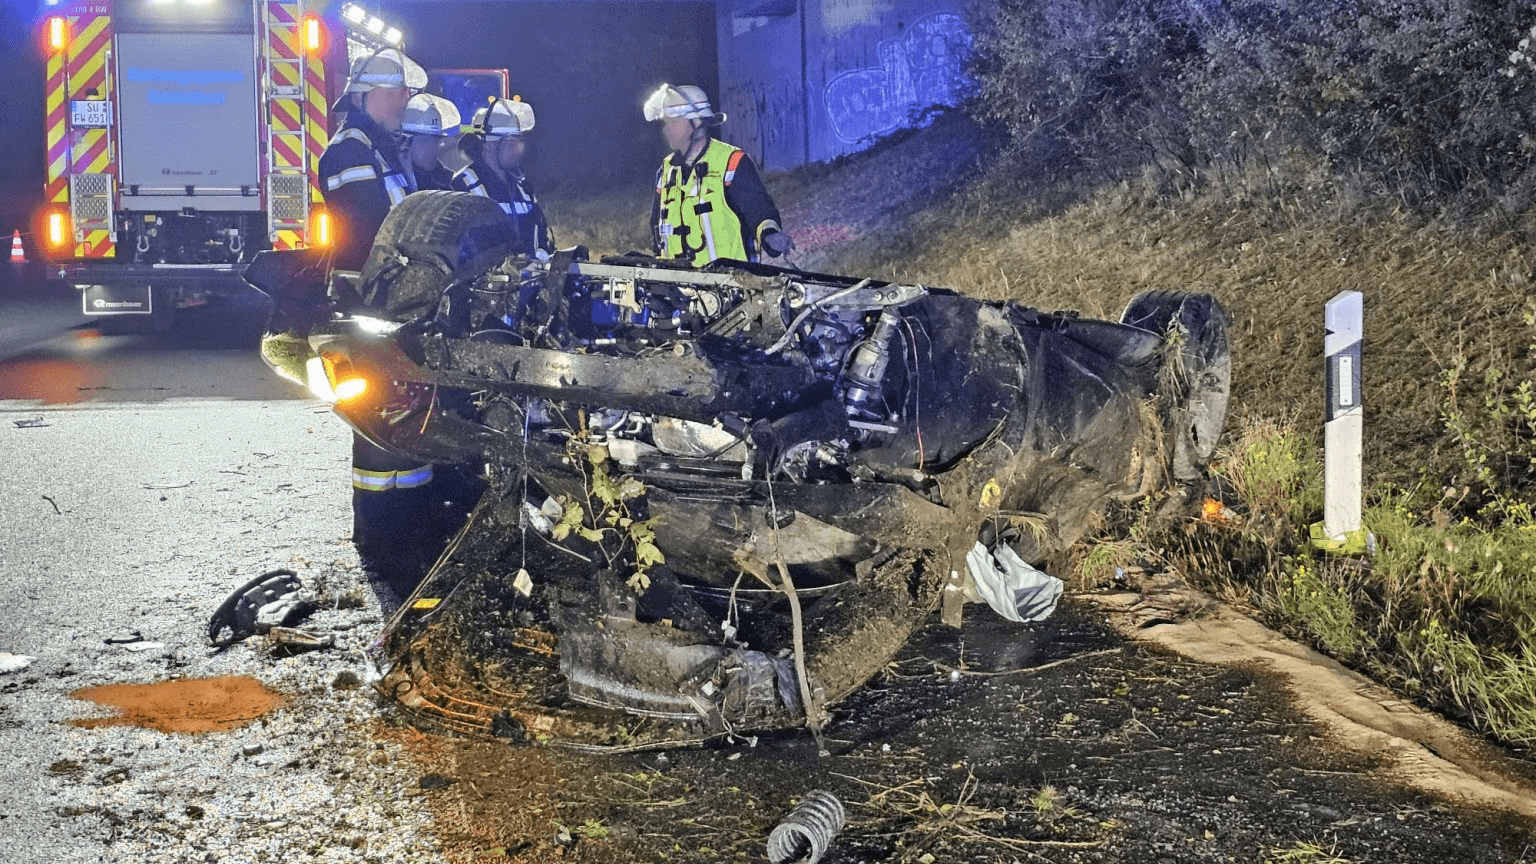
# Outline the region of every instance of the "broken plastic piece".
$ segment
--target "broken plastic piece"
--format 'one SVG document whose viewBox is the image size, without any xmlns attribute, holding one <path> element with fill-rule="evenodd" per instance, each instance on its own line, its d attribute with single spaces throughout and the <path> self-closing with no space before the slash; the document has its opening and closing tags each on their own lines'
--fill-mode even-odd
<svg viewBox="0 0 1536 864">
<path fill-rule="evenodd" d="M 0 652 L 0 675 L 23 670 L 28 667 L 36 658 L 31 656 L 15 654 L 6 652 Z"/>
<path fill-rule="evenodd" d="M 1025 563 L 1009 545 L 1000 542 L 992 552 L 978 541 L 966 557 L 968 572 L 978 595 L 997 613 L 1010 620 L 1023 623 L 1043 620 L 1052 614 L 1064 590 L 1062 581 Z"/>
<path fill-rule="evenodd" d="M 271 628 L 267 633 L 267 638 L 271 644 L 292 650 L 313 650 L 334 647 L 335 643 L 335 634 L 320 635 L 309 631 L 295 628 L 277 626 Z"/>
<path fill-rule="evenodd" d="M 517 572 L 512 586 L 524 597 L 528 597 L 531 595 L 534 585 L 530 575 L 526 569 L 520 568 Z"/>
</svg>

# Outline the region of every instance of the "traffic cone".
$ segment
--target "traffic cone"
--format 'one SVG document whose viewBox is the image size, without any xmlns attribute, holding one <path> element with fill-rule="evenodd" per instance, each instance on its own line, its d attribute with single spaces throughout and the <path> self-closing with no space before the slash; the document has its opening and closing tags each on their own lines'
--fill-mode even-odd
<svg viewBox="0 0 1536 864">
<path fill-rule="evenodd" d="M 25 265 L 27 261 L 22 241 L 19 230 L 13 231 L 13 233 L 10 256 L 10 263 L 13 265 Z"/>
</svg>

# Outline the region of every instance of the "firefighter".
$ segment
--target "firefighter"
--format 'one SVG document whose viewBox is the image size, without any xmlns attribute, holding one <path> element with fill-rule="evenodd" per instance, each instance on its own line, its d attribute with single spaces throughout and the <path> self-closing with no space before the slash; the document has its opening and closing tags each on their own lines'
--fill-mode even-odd
<svg viewBox="0 0 1536 864">
<path fill-rule="evenodd" d="M 426 85 L 423 70 L 397 49 L 383 49 L 353 64 L 344 94 L 333 108 L 344 116 L 340 128 L 321 157 L 318 174 L 327 208 L 336 225 L 337 237 L 332 260 L 332 273 L 360 272 L 368 257 L 375 235 L 391 209 L 415 189 L 397 140 L 412 89 Z M 430 546 L 427 529 L 434 511 L 428 485 L 433 479 L 433 466 L 402 459 L 354 433 L 352 465 L 353 497 L 353 538 L 366 574 L 388 588 L 380 592 L 385 603 L 389 593 L 407 596 L 424 573 Z"/>
<path fill-rule="evenodd" d="M 492 198 L 513 221 L 517 240 L 513 253 L 546 259 L 554 252 L 554 243 L 543 211 L 522 169 L 522 160 L 526 147 L 526 136 L 535 126 L 534 112 L 529 104 L 515 96 L 510 99 L 495 99 L 475 113 L 470 132 L 460 138 L 459 148 L 470 163 L 453 177 L 454 190 Z"/>
<path fill-rule="evenodd" d="M 727 115 L 715 112 L 703 90 L 697 86 L 664 84 L 648 97 L 643 110 L 647 122 L 662 122 L 663 137 L 671 151 L 658 172 L 651 220 L 654 248 L 662 258 L 684 260 L 699 268 L 721 259 L 759 261 L 761 251 L 772 257 L 791 254 L 795 245 L 781 227 L 779 213 L 766 190 L 753 160 L 743 151 L 714 137 Z"/>
<path fill-rule="evenodd" d="M 450 101 L 440 96 L 422 93 L 412 96 L 406 106 L 402 120 L 401 129 L 408 136 L 406 169 L 411 175 L 417 190 L 450 190 L 453 173 L 440 160 L 443 151 L 455 141 L 459 132 L 461 117 L 457 107 Z"/>
<path fill-rule="evenodd" d="M 359 272 L 371 251 L 373 239 L 390 209 L 414 190 L 399 149 L 398 137 L 411 89 L 425 86 L 425 72 L 396 48 L 383 49 L 354 63 L 344 93 L 332 109 L 344 118 L 321 158 L 318 169 L 322 192 L 338 236 L 333 255 L 334 270 Z"/>
</svg>

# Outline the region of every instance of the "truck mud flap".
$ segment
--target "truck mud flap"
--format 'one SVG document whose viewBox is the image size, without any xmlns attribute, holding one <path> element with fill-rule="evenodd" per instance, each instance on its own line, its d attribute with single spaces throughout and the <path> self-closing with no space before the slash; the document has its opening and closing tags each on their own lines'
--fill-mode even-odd
<svg viewBox="0 0 1536 864">
<path fill-rule="evenodd" d="M 87 285 L 82 290 L 82 314 L 90 316 L 130 315 L 151 315 L 155 312 L 153 292 L 149 285 Z"/>
</svg>

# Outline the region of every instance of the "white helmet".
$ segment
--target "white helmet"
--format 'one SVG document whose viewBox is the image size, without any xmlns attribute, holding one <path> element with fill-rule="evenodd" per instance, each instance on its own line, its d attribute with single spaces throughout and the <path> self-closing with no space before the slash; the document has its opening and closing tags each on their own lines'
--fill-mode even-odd
<svg viewBox="0 0 1536 864">
<path fill-rule="evenodd" d="M 427 85 L 427 77 L 423 68 L 397 48 L 384 48 L 365 57 L 360 57 L 352 64 L 344 92 L 332 110 L 341 111 L 348 105 L 351 94 L 369 92 L 375 89 L 420 89 Z"/>
<path fill-rule="evenodd" d="M 458 134 L 461 123 L 461 117 L 456 105 L 447 99 L 433 94 L 419 93 L 410 98 L 404 111 L 401 128 L 404 133 L 437 137 L 446 137 Z"/>
<path fill-rule="evenodd" d="M 521 101 L 521 97 L 516 95 L 509 99 L 493 99 L 486 107 L 478 109 L 474 116 L 471 129 L 472 133 L 483 138 L 487 142 L 494 142 L 506 137 L 521 137 L 534 128 L 535 124 L 534 111 L 528 103 Z"/>
<path fill-rule="evenodd" d="M 700 87 L 693 85 L 678 85 L 662 84 L 644 102 L 644 115 L 647 123 L 676 118 L 702 121 L 709 125 L 717 125 L 725 122 L 728 115 L 714 111 L 706 94 Z"/>
</svg>

